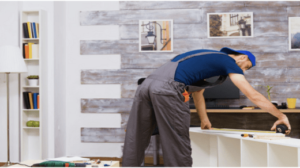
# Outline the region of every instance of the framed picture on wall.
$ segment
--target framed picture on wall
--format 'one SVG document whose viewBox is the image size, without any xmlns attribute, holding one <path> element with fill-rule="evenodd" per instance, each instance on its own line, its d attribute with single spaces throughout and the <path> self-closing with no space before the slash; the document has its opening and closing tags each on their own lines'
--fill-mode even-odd
<svg viewBox="0 0 300 168">
<path fill-rule="evenodd" d="M 296 51 L 300 51 L 300 17 L 289 17 L 289 50 Z"/>
<path fill-rule="evenodd" d="M 173 52 L 173 20 L 139 20 L 139 51 L 142 52 Z"/>
<path fill-rule="evenodd" d="M 239 12 L 237 13 L 207 13 L 207 24 L 208 38 L 240 38 L 253 37 L 253 12 Z"/>
</svg>

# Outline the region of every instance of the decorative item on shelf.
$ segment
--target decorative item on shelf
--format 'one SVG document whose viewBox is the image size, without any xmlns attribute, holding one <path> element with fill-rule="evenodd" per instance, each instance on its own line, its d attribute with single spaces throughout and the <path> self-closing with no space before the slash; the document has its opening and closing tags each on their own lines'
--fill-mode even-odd
<svg viewBox="0 0 300 168">
<path fill-rule="evenodd" d="M 32 120 L 28 121 L 26 123 L 27 128 L 28 127 L 39 127 L 40 124 L 39 121 L 35 121 Z"/>
<path fill-rule="evenodd" d="M 287 105 L 286 102 L 282 102 L 281 107 L 283 109 L 287 109 Z"/>
<path fill-rule="evenodd" d="M 296 103 L 297 99 L 295 98 L 287 98 L 287 107 L 290 109 L 295 109 L 296 107 Z"/>
<path fill-rule="evenodd" d="M 266 91 L 268 95 L 268 99 L 272 102 L 271 97 L 271 93 L 270 92 L 273 87 L 272 87 L 268 85 L 267 86 L 263 86 L 267 89 Z"/>
<path fill-rule="evenodd" d="M 39 76 L 37 75 L 31 75 L 26 78 L 28 78 L 29 86 L 38 86 Z"/>
<path fill-rule="evenodd" d="M 271 101 L 271 102 L 274 106 L 278 107 L 278 101 Z"/>
</svg>

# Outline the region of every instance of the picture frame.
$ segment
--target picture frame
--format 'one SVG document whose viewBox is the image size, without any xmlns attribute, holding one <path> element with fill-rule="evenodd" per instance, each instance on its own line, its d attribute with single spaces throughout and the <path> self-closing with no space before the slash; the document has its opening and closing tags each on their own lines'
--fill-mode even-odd
<svg viewBox="0 0 300 168">
<path fill-rule="evenodd" d="M 208 38 L 250 38 L 254 37 L 253 28 L 253 12 L 230 12 L 226 13 L 207 13 L 207 34 Z"/>
<path fill-rule="evenodd" d="M 300 17 L 289 17 L 289 21 L 288 19 L 289 25 L 289 35 L 288 33 L 289 39 L 288 37 L 289 41 L 289 51 L 300 51 Z"/>
<path fill-rule="evenodd" d="M 139 52 L 173 52 L 173 19 L 154 19 L 152 20 L 139 20 Z"/>
</svg>

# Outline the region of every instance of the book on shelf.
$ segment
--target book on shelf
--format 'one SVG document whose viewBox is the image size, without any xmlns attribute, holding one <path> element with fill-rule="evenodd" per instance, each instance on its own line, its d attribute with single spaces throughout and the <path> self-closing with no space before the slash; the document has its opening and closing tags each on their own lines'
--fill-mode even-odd
<svg viewBox="0 0 300 168">
<path fill-rule="evenodd" d="M 23 92 L 23 95 L 24 105 L 26 109 L 30 109 L 29 98 L 28 92 Z"/>
<path fill-rule="evenodd" d="M 24 105 L 25 109 L 39 109 L 39 101 L 40 103 L 39 97 L 39 93 L 25 92 L 23 92 L 23 97 Z"/>
<path fill-rule="evenodd" d="M 38 92 L 37 99 L 37 108 L 40 109 L 40 97 Z"/>
<path fill-rule="evenodd" d="M 31 43 L 23 43 L 23 58 L 28 59 L 38 59 L 39 57 L 39 44 Z"/>
<path fill-rule="evenodd" d="M 28 43 L 23 43 L 23 51 L 22 49 L 23 53 L 23 58 L 26 59 L 25 53 L 26 55 L 25 47 L 27 44 Z"/>
<path fill-rule="evenodd" d="M 32 59 L 32 44 L 34 43 L 28 43 L 29 47 L 29 59 Z"/>
<path fill-rule="evenodd" d="M 29 38 L 28 29 L 27 23 L 23 23 L 23 26 L 24 38 Z"/>
<path fill-rule="evenodd" d="M 36 28 L 37 36 L 39 39 L 39 23 L 36 23 Z"/>
<path fill-rule="evenodd" d="M 35 22 L 24 22 L 23 25 L 24 38 L 39 38 L 39 24 Z"/>
<path fill-rule="evenodd" d="M 34 37 L 37 38 L 36 29 L 35 22 L 32 23 L 33 27 Z"/>
<path fill-rule="evenodd" d="M 31 29 L 30 22 L 27 22 L 28 31 L 29 37 L 30 38 L 32 38 Z"/>
<path fill-rule="evenodd" d="M 33 109 L 33 97 L 31 92 L 27 93 L 29 94 L 29 99 L 30 105 L 30 109 Z"/>
<path fill-rule="evenodd" d="M 38 59 L 39 57 L 39 44 L 32 44 L 32 58 L 34 59 Z"/>
<path fill-rule="evenodd" d="M 27 42 L 25 45 L 25 58 L 28 59 L 29 59 L 29 47 Z"/>
<path fill-rule="evenodd" d="M 34 108 L 35 109 L 37 109 L 37 93 L 33 93 L 33 100 L 34 104 L 33 102 Z"/>
</svg>

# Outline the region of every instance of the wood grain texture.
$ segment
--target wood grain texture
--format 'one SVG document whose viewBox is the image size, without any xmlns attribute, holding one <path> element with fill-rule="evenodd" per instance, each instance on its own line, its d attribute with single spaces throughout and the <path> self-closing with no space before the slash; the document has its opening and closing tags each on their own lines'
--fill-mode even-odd
<svg viewBox="0 0 300 168">
<path fill-rule="evenodd" d="M 187 52 L 191 50 L 202 49 L 212 49 L 219 50 L 225 46 L 230 47 L 237 49 L 248 50 L 252 52 L 268 52 L 272 53 L 281 52 L 288 52 L 288 37 L 282 36 L 272 37 L 268 36 L 264 37 L 246 38 L 248 39 L 240 38 L 220 38 L 198 39 L 178 39 L 174 44 L 174 53 L 180 53 Z M 116 41 L 110 40 L 80 40 L 80 55 L 90 55 L 113 54 L 138 53 L 138 40 L 120 40 Z"/>
<path fill-rule="evenodd" d="M 200 4 L 202 9 L 203 8 L 212 8 L 225 7 L 223 8 L 227 7 L 229 8 L 238 7 L 244 7 L 245 1 L 203 1 Z"/>
<path fill-rule="evenodd" d="M 92 142 L 101 143 L 123 143 L 125 139 L 125 133 L 126 133 L 124 128 L 81 128 L 81 142 L 85 142 L 94 143 Z"/>
<path fill-rule="evenodd" d="M 145 10 L 164 9 L 195 9 L 207 7 L 209 8 L 214 7 L 244 7 L 244 2 L 242 1 L 120 1 L 120 10 Z"/>
<path fill-rule="evenodd" d="M 137 90 L 138 84 L 137 86 L 137 81 L 134 81 L 130 82 L 125 82 L 121 84 L 121 98 L 134 98 L 136 90 Z"/>
<path fill-rule="evenodd" d="M 120 8 L 120 10 L 145 10 L 166 9 L 196 9 L 200 7 L 201 2 L 193 1 L 121 1 L 119 2 Z"/>
<path fill-rule="evenodd" d="M 206 8 L 202 8 L 202 13 L 203 11 L 202 17 L 203 15 L 202 21 L 205 23 L 207 23 L 207 13 L 221 13 L 240 12 L 253 12 L 253 21 L 256 22 L 281 22 L 288 21 L 287 15 L 286 8 L 282 7 L 274 7 L 256 6 L 250 7 L 252 6 L 248 7 L 222 7 Z M 254 25 L 255 27 L 255 22 Z"/>
<path fill-rule="evenodd" d="M 200 39 L 207 38 L 207 25 L 206 23 L 202 23 L 200 24 L 174 24 L 174 31 L 173 35 L 174 39 Z M 257 22 L 253 23 L 255 24 L 253 32 L 254 32 L 254 37 L 269 36 L 281 36 L 288 37 L 288 22 L 286 21 L 284 22 Z M 138 25 L 120 25 L 120 38 L 123 40 L 130 40 L 139 39 L 138 33 L 139 29 Z"/>
<path fill-rule="evenodd" d="M 259 6 L 274 7 L 284 7 L 295 6 L 299 6 L 300 4 L 300 2 L 298 1 L 245 1 L 245 6 Z"/>
<path fill-rule="evenodd" d="M 267 97 L 267 94 L 266 89 L 264 86 L 268 85 L 272 86 L 273 87 L 270 92 L 271 94 L 271 99 L 277 100 L 275 99 L 279 98 L 296 97 L 298 97 L 300 94 L 300 83 L 297 82 L 293 83 L 286 82 L 278 83 L 272 83 L 267 80 L 263 83 L 250 83 L 252 86 L 254 88 L 266 97 Z M 241 92 L 240 91 L 241 95 L 245 95 Z M 263 86 L 261 85 L 265 85 Z"/>
<path fill-rule="evenodd" d="M 234 113 L 209 113 L 208 116 L 213 127 L 218 128 L 226 128 L 241 129 L 262 130 L 270 130 L 270 129 L 276 120 L 276 118 L 270 114 L 264 113 L 260 114 L 248 113 L 238 113 L 240 114 Z M 294 138 L 300 138 L 300 124 L 299 126 L 300 118 L 300 114 L 293 113 L 291 114 L 286 114 L 289 119 L 292 129 L 290 136 Z M 200 125 L 200 121 L 199 117 L 197 113 L 192 113 L 191 116 L 191 125 Z"/>
<path fill-rule="evenodd" d="M 237 50 L 248 50 L 252 52 L 264 53 L 265 52 L 271 53 L 284 52 L 288 52 L 288 37 L 282 36 L 276 36 L 278 37 L 272 36 L 268 36 L 264 37 L 244 38 L 217 38 L 201 39 L 203 48 L 208 49 L 220 50 L 220 49 L 224 47 L 224 46 L 233 48 Z"/>
<path fill-rule="evenodd" d="M 173 23 L 174 28 L 173 31 L 173 38 L 176 39 L 196 39 L 203 38 L 207 37 L 207 25 L 205 24 L 175 24 Z M 139 39 L 139 25 L 133 24 L 131 25 L 120 25 L 120 38 L 123 40 L 128 40 Z"/>
<path fill-rule="evenodd" d="M 139 45 L 138 40 L 81 40 L 80 43 L 80 54 L 83 55 L 95 55 L 112 54 L 116 54 L 135 53 L 139 53 L 138 47 Z M 173 52 L 178 53 L 188 52 L 188 51 L 192 50 L 201 49 L 203 45 L 203 42 L 199 39 L 177 39 L 174 43 L 174 48 Z"/>
<path fill-rule="evenodd" d="M 300 69 L 298 68 L 262 68 L 256 67 L 254 71 L 254 68 L 249 70 L 245 72 L 245 76 L 248 81 L 252 83 L 261 83 L 261 84 L 269 82 L 288 82 L 286 83 L 293 82 L 300 82 L 300 75 L 299 77 Z"/>
<path fill-rule="evenodd" d="M 80 54 L 83 55 L 92 55 L 111 54 L 115 54 L 130 53 L 134 53 L 139 52 L 138 45 L 138 40 L 81 40 L 80 43 Z"/>
<path fill-rule="evenodd" d="M 133 104 L 133 99 L 128 99 L 124 98 L 120 99 L 103 99 L 99 98 L 97 99 L 91 98 L 93 99 L 81 99 L 81 113 L 129 113 L 131 108 L 132 102 Z"/>
<path fill-rule="evenodd" d="M 291 52 L 267 53 L 254 53 L 253 51 L 253 53 L 256 57 L 256 67 L 254 68 L 252 69 L 255 70 L 257 66 L 258 67 L 263 68 L 299 68 L 300 66 L 300 64 L 296 63 L 300 61 L 300 57 L 298 52 Z"/>
<path fill-rule="evenodd" d="M 108 11 L 80 11 L 79 16 L 80 24 L 81 26 L 98 25 L 110 25 L 133 24 L 138 24 L 141 19 L 146 20 L 157 19 L 155 20 L 162 19 L 167 19 L 165 18 L 172 19 L 176 23 L 186 24 L 190 23 L 191 24 L 200 23 L 201 21 L 201 10 L 199 9 L 179 9 L 175 10 L 169 9 L 171 10 L 130 10 Z"/>
<path fill-rule="evenodd" d="M 130 82 L 135 81 L 137 84 L 138 79 L 145 77 L 146 77 L 152 73 L 156 69 L 126 69 L 108 70 L 92 69 L 90 70 L 81 70 L 81 84 L 121 84 L 124 82 Z"/>
<path fill-rule="evenodd" d="M 124 69 L 141 69 L 146 68 L 144 69 L 151 68 L 157 68 L 169 61 L 174 57 L 180 53 L 137 53 L 135 54 L 123 54 L 121 58 L 121 68 Z"/>
<path fill-rule="evenodd" d="M 128 113 L 121 113 L 121 128 L 122 128 L 126 129 L 127 127 L 127 123 L 130 115 L 129 111 Z"/>
<path fill-rule="evenodd" d="M 295 6 L 297 7 L 287 7 L 287 13 L 288 17 L 300 17 L 300 6 Z"/>
<path fill-rule="evenodd" d="M 283 36 L 288 37 L 288 22 L 255 22 L 254 29 L 254 35 L 255 37 L 268 36 L 274 36 L 272 37 L 279 36 Z"/>
</svg>

